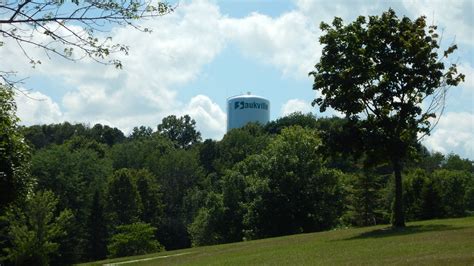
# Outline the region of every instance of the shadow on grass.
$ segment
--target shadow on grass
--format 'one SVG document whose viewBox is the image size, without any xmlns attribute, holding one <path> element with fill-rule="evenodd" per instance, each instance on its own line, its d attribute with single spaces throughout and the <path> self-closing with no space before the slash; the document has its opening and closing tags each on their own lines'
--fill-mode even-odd
<svg viewBox="0 0 474 266">
<path fill-rule="evenodd" d="M 442 231 L 457 230 L 462 229 L 462 227 L 440 224 L 435 224 L 433 225 L 422 225 L 408 226 L 404 228 L 395 228 L 389 227 L 381 229 L 374 230 L 362 233 L 357 235 L 343 240 L 369 239 L 367 238 L 382 238 L 387 237 L 407 235 L 420 233 L 427 232 L 438 231 Z"/>
</svg>

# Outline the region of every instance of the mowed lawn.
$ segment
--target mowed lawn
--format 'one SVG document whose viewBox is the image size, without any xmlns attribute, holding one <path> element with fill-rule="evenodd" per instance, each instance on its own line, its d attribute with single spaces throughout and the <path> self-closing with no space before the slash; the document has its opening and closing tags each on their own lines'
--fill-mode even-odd
<svg viewBox="0 0 474 266">
<path fill-rule="evenodd" d="M 263 265 L 311 265 L 374 264 L 383 265 L 387 264 L 446 265 L 474 265 L 474 217 L 467 218 L 436 220 L 408 223 L 407 229 L 399 230 L 393 230 L 387 225 L 350 229 L 342 229 L 324 232 L 288 236 L 236 243 L 187 249 L 95 262 L 88 265 L 114 264 L 119 265 Z"/>
</svg>

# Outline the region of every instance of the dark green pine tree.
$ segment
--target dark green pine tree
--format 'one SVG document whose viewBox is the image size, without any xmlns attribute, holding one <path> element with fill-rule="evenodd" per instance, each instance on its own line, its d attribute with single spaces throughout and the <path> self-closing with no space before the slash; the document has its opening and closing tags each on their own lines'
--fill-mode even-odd
<svg viewBox="0 0 474 266">
<path fill-rule="evenodd" d="M 90 215 L 88 219 L 88 249 L 88 255 L 89 259 L 94 260 L 98 260 L 106 258 L 107 252 L 107 245 L 106 241 L 107 237 L 107 227 L 105 218 L 104 213 L 104 209 L 103 204 L 101 200 L 100 194 L 98 190 L 96 190 L 93 199 Z"/>
<path fill-rule="evenodd" d="M 365 172 L 352 180 L 352 191 L 351 191 L 349 211 L 351 222 L 352 223 L 359 226 L 364 226 L 375 225 L 382 221 L 383 214 L 383 210 L 380 209 L 382 197 L 381 189 L 383 185 L 381 178 L 371 173 Z"/>
</svg>

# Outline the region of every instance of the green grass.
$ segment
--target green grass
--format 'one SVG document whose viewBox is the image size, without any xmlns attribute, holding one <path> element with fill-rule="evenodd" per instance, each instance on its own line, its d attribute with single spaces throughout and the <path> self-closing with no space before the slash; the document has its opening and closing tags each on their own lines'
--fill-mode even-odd
<svg viewBox="0 0 474 266">
<path fill-rule="evenodd" d="M 264 265 L 311 265 L 372 264 L 383 265 L 387 264 L 446 265 L 474 265 L 474 217 L 467 218 L 436 220 L 409 223 L 405 229 L 395 230 L 386 225 L 370 227 L 338 230 L 273 238 L 237 243 L 187 249 L 95 262 L 87 265 L 99 265 L 147 258 L 150 260 L 128 263 L 123 265 Z"/>
</svg>

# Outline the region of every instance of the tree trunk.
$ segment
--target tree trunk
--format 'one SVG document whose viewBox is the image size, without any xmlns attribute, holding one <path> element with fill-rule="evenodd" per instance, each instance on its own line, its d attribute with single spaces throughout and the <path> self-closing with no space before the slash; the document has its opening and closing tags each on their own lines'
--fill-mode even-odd
<svg viewBox="0 0 474 266">
<path fill-rule="evenodd" d="M 392 217 L 392 226 L 395 227 L 405 227 L 405 221 L 403 205 L 402 177 L 401 175 L 402 167 L 400 161 L 398 158 L 393 160 L 393 166 L 395 186 L 395 199 L 393 204 Z"/>
</svg>

